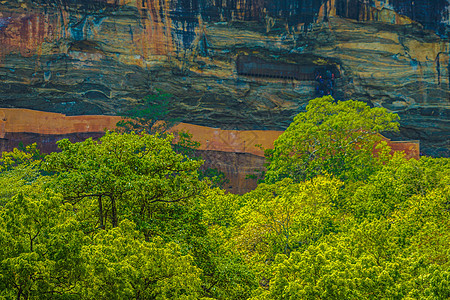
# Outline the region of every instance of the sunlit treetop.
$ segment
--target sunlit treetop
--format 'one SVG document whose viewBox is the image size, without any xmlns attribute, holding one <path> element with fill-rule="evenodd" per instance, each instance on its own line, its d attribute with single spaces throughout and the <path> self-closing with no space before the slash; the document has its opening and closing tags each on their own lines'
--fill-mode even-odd
<svg viewBox="0 0 450 300">
<path fill-rule="evenodd" d="M 387 131 L 397 131 L 399 117 L 395 114 L 389 113 L 385 108 L 370 108 L 366 103 L 352 100 L 346 101 L 336 101 L 330 96 L 310 100 L 305 112 L 298 114 L 285 132 L 275 141 L 273 150 L 267 151 L 269 165 L 265 180 L 270 183 L 278 181 L 284 178 L 290 178 L 297 182 L 312 178 L 320 174 L 331 174 L 343 180 L 357 180 L 365 178 L 372 173 L 384 155 L 373 155 L 374 148 L 382 139 L 379 133 Z M 379 144 L 385 148 L 379 150 L 383 154 L 389 152 L 385 145 Z"/>
</svg>

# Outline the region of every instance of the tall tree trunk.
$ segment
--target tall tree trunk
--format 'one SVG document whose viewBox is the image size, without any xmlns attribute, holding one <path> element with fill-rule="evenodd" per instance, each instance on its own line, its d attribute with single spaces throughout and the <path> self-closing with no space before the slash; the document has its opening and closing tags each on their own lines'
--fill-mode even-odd
<svg viewBox="0 0 450 300">
<path fill-rule="evenodd" d="M 102 196 L 100 195 L 98 198 L 99 212 L 99 216 L 100 228 L 104 229 L 103 214 L 102 200 Z"/>
<path fill-rule="evenodd" d="M 117 211 L 116 206 L 116 202 L 114 197 L 111 197 L 111 209 L 112 219 L 112 223 L 113 229 L 115 226 L 116 228 L 118 224 Z"/>
</svg>

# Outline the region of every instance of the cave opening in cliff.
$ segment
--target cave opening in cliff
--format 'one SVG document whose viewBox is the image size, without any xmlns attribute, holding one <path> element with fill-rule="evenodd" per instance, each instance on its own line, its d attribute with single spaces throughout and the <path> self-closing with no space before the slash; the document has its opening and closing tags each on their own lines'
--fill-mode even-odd
<svg viewBox="0 0 450 300">
<path fill-rule="evenodd" d="M 83 40 L 80 41 L 75 41 L 71 43 L 68 50 L 69 52 L 73 51 L 91 53 L 99 53 L 103 54 L 103 52 L 99 44 L 93 41 Z"/>
<path fill-rule="evenodd" d="M 313 62 L 290 63 L 274 61 L 270 61 L 257 57 L 249 55 L 238 55 L 236 62 L 236 70 L 238 75 L 256 77 L 262 77 L 286 79 L 294 79 L 300 81 L 317 81 L 321 78 L 334 79 L 340 77 L 339 69 L 334 64 L 316 64 Z"/>
<path fill-rule="evenodd" d="M 315 81 L 316 91 L 316 95 L 321 96 L 334 94 L 335 83 L 335 79 L 340 77 L 340 73 L 336 65 L 327 62 L 319 59 L 304 58 L 304 59 L 299 58 L 297 64 L 284 62 L 266 60 L 261 58 L 249 55 L 239 55 L 236 61 L 236 66 L 237 74 L 243 76 L 269 78 L 273 78 L 303 81 Z"/>
</svg>

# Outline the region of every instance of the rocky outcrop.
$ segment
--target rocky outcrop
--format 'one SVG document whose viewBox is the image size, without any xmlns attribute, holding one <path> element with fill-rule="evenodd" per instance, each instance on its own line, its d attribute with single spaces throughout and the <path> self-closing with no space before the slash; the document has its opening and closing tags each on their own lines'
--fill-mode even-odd
<svg viewBox="0 0 450 300">
<path fill-rule="evenodd" d="M 262 173 L 265 169 L 265 161 L 264 157 L 258 156 L 253 154 L 207 150 L 196 151 L 197 153 L 204 161 L 203 169 L 212 169 L 225 173 L 226 179 L 222 186 L 226 191 L 236 194 L 244 194 L 256 188 L 258 184 L 258 180 L 262 178 Z"/>
<path fill-rule="evenodd" d="M 401 133 L 394 138 L 421 140 L 421 150 L 427 155 L 449 156 L 449 110 L 450 88 L 449 39 L 448 29 L 449 15 L 447 0 L 327 0 L 33 0 L 0 0 L 0 107 L 18 107 L 64 113 L 68 115 L 97 114 L 114 115 L 132 107 L 145 96 L 159 89 L 174 95 L 170 108 L 171 116 L 193 124 L 239 130 L 284 130 L 296 114 L 303 110 L 308 100 L 319 95 L 332 93 L 335 98 L 363 100 L 374 106 L 383 106 L 401 116 Z"/>
<path fill-rule="evenodd" d="M 7 139 L 12 136 L 33 136 L 38 135 L 51 137 L 66 136 L 72 136 L 85 137 L 90 135 L 98 137 L 108 130 L 116 130 L 116 124 L 123 118 L 116 116 L 94 115 L 68 116 L 62 114 L 23 109 L 6 109 L 0 108 L 0 139 Z M 264 149 L 273 149 L 274 141 L 284 132 L 267 130 L 226 130 L 184 123 L 179 123 L 167 130 L 172 133 L 187 132 L 192 135 L 192 140 L 198 142 L 198 151 L 215 151 L 235 153 L 245 153 L 264 157 Z M 419 159 L 419 141 L 392 141 L 387 138 L 382 137 L 394 151 L 404 151 L 407 158 Z M 43 140 L 41 149 L 47 149 L 54 146 L 49 153 L 57 150 L 56 145 L 51 145 L 57 138 Z M 9 151 L 18 146 L 10 143 L 8 147 L 0 148 L 0 152 Z M 22 144 L 31 144 L 27 138 Z M 36 143 L 36 138 L 30 140 Z M 80 142 L 83 138 L 76 138 Z M 16 137 L 14 140 L 19 141 Z"/>
<path fill-rule="evenodd" d="M 170 129 L 173 133 L 184 131 L 192 134 L 192 139 L 200 144 L 196 152 L 204 159 L 203 169 L 212 168 L 224 173 L 229 181 L 223 186 L 230 192 L 242 194 L 255 188 L 264 170 L 265 159 L 263 149 L 272 149 L 274 141 L 283 133 L 279 131 L 272 131 L 250 130 L 246 131 L 230 130 L 225 130 L 183 123 L 180 123 Z M 62 139 L 66 138 L 73 142 L 79 142 L 91 137 L 95 139 L 103 136 L 105 130 L 112 130 L 116 128 L 116 124 L 122 117 L 100 115 L 74 116 L 24 109 L 0 109 L 0 153 L 29 144 L 36 143 L 38 148 L 45 153 L 50 153 L 58 150 L 56 142 Z M 408 159 L 418 159 L 420 150 L 418 141 L 392 141 L 384 138 L 393 151 L 403 151 Z"/>
</svg>

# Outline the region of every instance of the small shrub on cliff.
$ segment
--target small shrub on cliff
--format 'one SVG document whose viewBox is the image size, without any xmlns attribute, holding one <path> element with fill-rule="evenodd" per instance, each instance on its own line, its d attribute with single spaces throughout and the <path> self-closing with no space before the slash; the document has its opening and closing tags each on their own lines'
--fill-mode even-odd
<svg viewBox="0 0 450 300">
<path fill-rule="evenodd" d="M 124 112 L 122 116 L 124 119 L 117 123 L 118 131 L 127 133 L 134 132 L 151 134 L 164 132 L 171 128 L 178 120 L 168 117 L 171 94 L 163 93 L 156 93 L 158 94 L 146 96 L 137 106 L 130 110 Z"/>
</svg>

